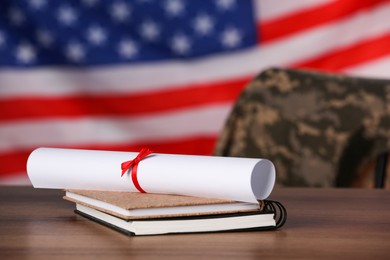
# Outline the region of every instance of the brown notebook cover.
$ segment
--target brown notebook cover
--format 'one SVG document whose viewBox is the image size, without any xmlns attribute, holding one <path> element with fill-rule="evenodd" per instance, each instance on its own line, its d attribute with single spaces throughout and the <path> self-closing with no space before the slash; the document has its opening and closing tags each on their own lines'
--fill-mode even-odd
<svg viewBox="0 0 390 260">
<path fill-rule="evenodd" d="M 65 190 L 68 192 L 83 196 L 114 205 L 127 210 L 145 209 L 152 208 L 180 207 L 183 206 L 191 206 L 214 205 L 239 203 L 235 201 L 184 196 L 159 194 L 150 194 L 131 192 L 93 191 L 89 190 Z M 64 196 L 64 199 L 76 203 L 93 208 L 112 215 L 125 219 L 135 219 L 156 218 L 173 217 L 217 214 L 222 214 L 244 212 L 259 211 L 259 209 L 251 209 L 223 211 L 216 211 L 205 213 L 175 214 L 152 216 L 125 216 L 116 212 L 106 208 L 98 207 L 77 199 Z"/>
</svg>

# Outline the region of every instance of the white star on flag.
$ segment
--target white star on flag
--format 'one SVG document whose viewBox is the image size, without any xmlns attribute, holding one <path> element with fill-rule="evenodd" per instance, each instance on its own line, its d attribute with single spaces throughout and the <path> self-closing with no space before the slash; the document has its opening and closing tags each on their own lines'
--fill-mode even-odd
<svg viewBox="0 0 390 260">
<path fill-rule="evenodd" d="M 214 22 L 210 16 L 209 15 L 201 14 L 202 15 L 198 15 L 194 20 L 193 25 L 196 32 L 201 35 L 207 35 L 211 33 L 213 31 L 214 27 Z"/>
<path fill-rule="evenodd" d="M 135 56 L 137 54 L 138 50 L 138 49 L 136 45 L 132 40 L 126 39 L 120 42 L 118 47 L 118 51 L 121 57 L 126 58 L 131 58 Z"/>
<path fill-rule="evenodd" d="M 45 0 L 29 0 L 29 3 L 32 8 L 36 10 L 41 10 L 47 3 L 47 1 Z"/>
<path fill-rule="evenodd" d="M 241 42 L 242 36 L 240 32 L 235 28 L 229 28 L 225 30 L 224 30 L 221 37 L 221 41 L 223 45 L 224 46 L 228 48 L 233 48 L 239 46 Z"/>
<path fill-rule="evenodd" d="M 6 40 L 6 38 L 3 32 L 0 31 L 0 48 L 4 46 L 5 46 Z"/>
<path fill-rule="evenodd" d="M 160 30 L 158 26 L 155 22 L 150 21 L 146 21 L 142 23 L 140 27 L 140 33 L 143 38 L 144 39 L 148 41 L 152 41 L 156 40 L 159 36 L 160 32 Z"/>
<path fill-rule="evenodd" d="M 59 22 L 66 26 L 71 26 L 75 24 L 77 19 L 77 15 L 75 10 L 72 8 L 67 6 L 63 6 L 58 9 L 58 18 Z"/>
<path fill-rule="evenodd" d="M 235 5 L 236 4 L 235 0 L 218 0 L 216 3 L 218 7 L 222 10 L 228 10 L 232 9 Z"/>
<path fill-rule="evenodd" d="M 117 2 L 113 4 L 112 4 L 111 8 L 110 13 L 113 19 L 114 20 L 118 22 L 124 22 L 130 17 L 131 11 L 130 7 L 123 2 Z"/>
<path fill-rule="evenodd" d="M 9 19 L 11 23 L 17 26 L 21 25 L 25 20 L 25 17 L 21 10 L 20 10 L 16 8 L 13 8 L 9 10 Z"/>
<path fill-rule="evenodd" d="M 181 55 L 185 55 L 186 54 L 190 51 L 191 47 L 191 45 L 190 41 L 188 37 L 182 34 L 177 34 L 172 38 L 171 45 L 172 50 L 177 54 Z"/>
<path fill-rule="evenodd" d="M 177 16 L 181 15 L 184 11 L 184 4 L 182 1 L 178 0 L 167 0 L 165 3 L 165 9 L 168 15 L 173 16 Z"/>
<path fill-rule="evenodd" d="M 19 62 L 26 64 L 28 64 L 32 62 L 36 59 L 36 54 L 35 50 L 32 45 L 25 43 L 23 43 L 17 47 L 16 53 L 16 57 Z"/>
<path fill-rule="evenodd" d="M 46 30 L 39 30 L 36 35 L 37 39 L 38 42 L 41 43 L 42 46 L 47 47 L 51 46 L 53 44 L 54 40 L 52 35 Z"/>
<path fill-rule="evenodd" d="M 107 37 L 106 31 L 100 27 L 96 26 L 92 26 L 94 27 L 89 28 L 87 33 L 87 37 L 89 41 L 93 44 L 98 46 L 103 44 L 106 41 Z"/>
<path fill-rule="evenodd" d="M 84 47 L 79 43 L 77 42 L 72 42 L 67 45 L 65 52 L 66 57 L 71 61 L 78 63 L 83 61 L 86 55 Z"/>
</svg>

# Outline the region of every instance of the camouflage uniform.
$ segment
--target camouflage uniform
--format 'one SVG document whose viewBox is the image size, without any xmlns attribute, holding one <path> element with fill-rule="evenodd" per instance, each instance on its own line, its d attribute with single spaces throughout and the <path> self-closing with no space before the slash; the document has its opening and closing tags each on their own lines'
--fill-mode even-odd
<svg viewBox="0 0 390 260">
<path fill-rule="evenodd" d="M 356 172 L 363 163 L 374 158 L 390 148 L 390 81 L 347 77 L 339 75 L 325 74 L 300 70 L 276 69 L 265 70 L 253 80 L 241 94 L 234 107 L 217 143 L 215 155 L 247 157 L 268 158 L 275 164 L 277 173 L 277 184 L 283 186 L 304 186 L 315 187 L 350 186 L 356 176 Z"/>
</svg>

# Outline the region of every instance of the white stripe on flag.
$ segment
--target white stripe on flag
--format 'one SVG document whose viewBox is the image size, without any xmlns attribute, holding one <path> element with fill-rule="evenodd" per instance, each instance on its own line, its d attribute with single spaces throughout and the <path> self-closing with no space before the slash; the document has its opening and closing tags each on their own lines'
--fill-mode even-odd
<svg viewBox="0 0 390 260">
<path fill-rule="evenodd" d="M 355 75 L 363 77 L 368 77 L 388 79 L 390 78 L 390 55 L 388 55 L 388 56 L 375 60 L 367 62 L 363 64 L 360 64 L 356 66 L 348 68 L 345 72 L 352 75 Z"/>
<path fill-rule="evenodd" d="M 3 140 L 0 144 L 0 152 L 8 152 L 15 150 L 40 146 L 60 145 L 67 146 L 72 145 L 107 144 L 112 144 L 148 142 L 158 140 L 173 140 L 187 137 L 204 135 L 215 136 L 221 131 L 224 121 L 231 108 L 231 104 L 211 105 L 190 109 L 177 110 L 169 113 L 156 113 L 150 116 L 136 117 L 86 117 L 75 119 L 22 120 L 24 121 L 4 123 L 0 125 L 0 134 Z M 60 140 L 57 136 L 61 136 Z"/>
<path fill-rule="evenodd" d="M 287 15 L 289 15 L 315 7 L 334 2 L 336 0 L 296 0 L 292 1 L 280 0 L 255 0 L 255 12 L 259 19 L 266 20 L 271 20 Z"/>
<path fill-rule="evenodd" d="M 1 176 L 0 174 L 0 181 L 1 185 L 18 185 L 16 186 L 23 185 L 32 185 L 30 180 L 29 179 L 26 174 L 26 172 L 21 172 L 17 173 L 12 174 L 14 175 L 8 176 Z"/>
</svg>

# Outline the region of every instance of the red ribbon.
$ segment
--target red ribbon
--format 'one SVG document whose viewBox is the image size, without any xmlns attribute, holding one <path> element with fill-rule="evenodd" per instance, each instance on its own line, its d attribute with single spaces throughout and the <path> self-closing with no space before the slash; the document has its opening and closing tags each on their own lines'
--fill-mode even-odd
<svg viewBox="0 0 390 260">
<path fill-rule="evenodd" d="M 152 153 L 152 151 L 146 148 L 142 148 L 139 154 L 132 160 L 127 161 L 122 163 L 121 165 L 122 173 L 121 177 L 122 176 L 132 167 L 132 175 L 131 173 L 132 180 L 134 185 L 137 189 L 139 191 L 142 193 L 146 193 L 141 187 L 139 184 L 137 177 L 137 171 L 138 165 L 141 160 L 146 157 Z"/>
</svg>

